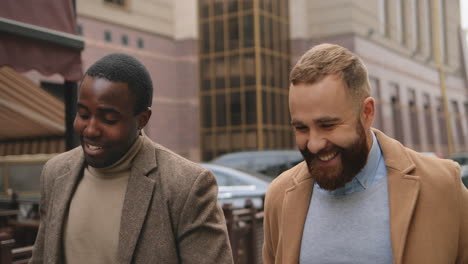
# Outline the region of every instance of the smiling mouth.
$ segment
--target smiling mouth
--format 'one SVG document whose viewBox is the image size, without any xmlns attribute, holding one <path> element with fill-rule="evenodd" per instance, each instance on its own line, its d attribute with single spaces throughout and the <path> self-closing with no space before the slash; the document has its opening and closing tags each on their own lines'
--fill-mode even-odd
<svg viewBox="0 0 468 264">
<path fill-rule="evenodd" d="M 317 156 L 317 158 L 321 161 L 326 162 L 331 160 L 336 157 L 339 153 L 337 150 L 336 152 L 320 155 Z"/>
<path fill-rule="evenodd" d="M 99 146 L 97 146 L 86 144 L 87 147 L 91 150 L 99 150 L 103 148 Z"/>
</svg>

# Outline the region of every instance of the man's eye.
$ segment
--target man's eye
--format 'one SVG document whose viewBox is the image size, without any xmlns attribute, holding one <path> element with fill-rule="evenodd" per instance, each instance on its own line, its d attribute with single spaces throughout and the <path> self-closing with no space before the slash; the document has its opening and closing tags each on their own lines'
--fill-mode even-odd
<svg viewBox="0 0 468 264">
<path fill-rule="evenodd" d="M 89 117 L 89 115 L 83 114 L 78 114 L 78 116 L 82 119 L 88 119 Z"/>
<path fill-rule="evenodd" d="M 117 120 L 110 120 L 104 119 L 103 121 L 107 124 L 108 124 L 112 125 L 117 123 L 119 121 Z"/>
<path fill-rule="evenodd" d="M 295 126 L 295 130 L 299 131 L 303 131 L 307 130 L 307 127 L 305 126 Z"/>
<path fill-rule="evenodd" d="M 324 128 L 331 128 L 335 126 L 335 124 L 321 124 L 321 127 Z"/>
</svg>

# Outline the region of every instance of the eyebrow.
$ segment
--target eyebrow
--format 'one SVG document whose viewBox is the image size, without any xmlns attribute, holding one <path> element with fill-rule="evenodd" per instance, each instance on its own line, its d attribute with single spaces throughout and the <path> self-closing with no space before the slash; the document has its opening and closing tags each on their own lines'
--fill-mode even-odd
<svg viewBox="0 0 468 264">
<path fill-rule="evenodd" d="M 79 108 L 83 108 L 87 110 L 88 110 L 88 107 L 85 106 L 80 103 L 77 103 L 77 107 Z"/>
<path fill-rule="evenodd" d="M 102 107 L 104 108 L 98 108 L 99 111 L 106 112 L 110 112 L 115 113 L 121 115 L 121 113 L 113 108 L 108 108 Z"/>
<path fill-rule="evenodd" d="M 115 113 L 121 115 L 121 113 L 113 108 L 102 107 L 97 109 L 102 112 L 108 112 Z M 89 108 L 84 105 L 80 103 L 77 103 L 77 107 L 80 108 L 82 108 L 86 110 L 89 110 Z"/>
<path fill-rule="evenodd" d="M 315 121 L 315 122 L 320 123 L 336 122 L 341 120 L 340 118 L 336 117 L 322 117 L 316 120 Z"/>
<path fill-rule="evenodd" d="M 322 123 L 337 122 L 341 121 L 341 118 L 335 117 L 330 117 L 326 116 L 314 120 L 314 123 Z M 304 123 L 302 121 L 296 120 L 292 120 L 291 123 L 291 125 L 295 126 L 299 125 L 303 125 Z"/>
</svg>

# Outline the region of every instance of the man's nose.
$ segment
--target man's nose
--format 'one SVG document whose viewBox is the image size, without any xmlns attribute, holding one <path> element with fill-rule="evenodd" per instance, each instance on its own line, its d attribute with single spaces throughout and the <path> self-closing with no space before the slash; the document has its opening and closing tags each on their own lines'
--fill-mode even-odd
<svg viewBox="0 0 468 264">
<path fill-rule="evenodd" d="M 319 135 L 312 133 L 310 133 L 309 138 L 307 143 L 307 147 L 310 152 L 315 154 L 317 153 L 326 147 L 326 139 L 322 137 Z"/>
<path fill-rule="evenodd" d="M 83 131 L 83 135 L 86 137 L 92 138 L 93 137 L 99 137 L 101 134 L 101 129 L 100 131 L 98 120 L 97 122 L 96 118 L 93 117 L 89 119 L 89 121 Z"/>
</svg>

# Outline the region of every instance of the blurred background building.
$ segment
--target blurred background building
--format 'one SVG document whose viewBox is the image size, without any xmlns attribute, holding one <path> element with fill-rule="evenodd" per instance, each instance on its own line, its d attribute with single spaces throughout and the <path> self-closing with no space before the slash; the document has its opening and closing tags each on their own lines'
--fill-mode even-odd
<svg viewBox="0 0 468 264">
<path fill-rule="evenodd" d="M 192 160 L 208 160 L 227 152 L 257 149 L 290 149 L 295 147 L 292 130 L 289 124 L 288 101 L 288 77 L 291 67 L 303 53 L 313 45 L 325 42 L 340 44 L 358 54 L 365 62 L 369 71 L 373 95 L 377 100 L 377 111 L 374 126 L 418 151 L 433 151 L 445 156 L 449 154 L 449 141 L 453 142 L 452 152 L 468 151 L 468 110 L 465 37 L 461 37 L 460 6 L 459 0 L 330 0 L 326 1 L 306 0 L 76 0 L 76 13 L 77 33 L 84 41 L 85 47 L 81 54 L 84 71 L 100 57 L 113 52 L 125 52 L 138 58 L 148 67 L 154 82 L 153 116 L 145 131 L 149 137 Z M 27 77 L 48 91 L 63 91 L 64 78 L 27 73 Z M 441 87 L 446 87 L 448 116 L 444 111 L 444 98 Z"/>
</svg>

